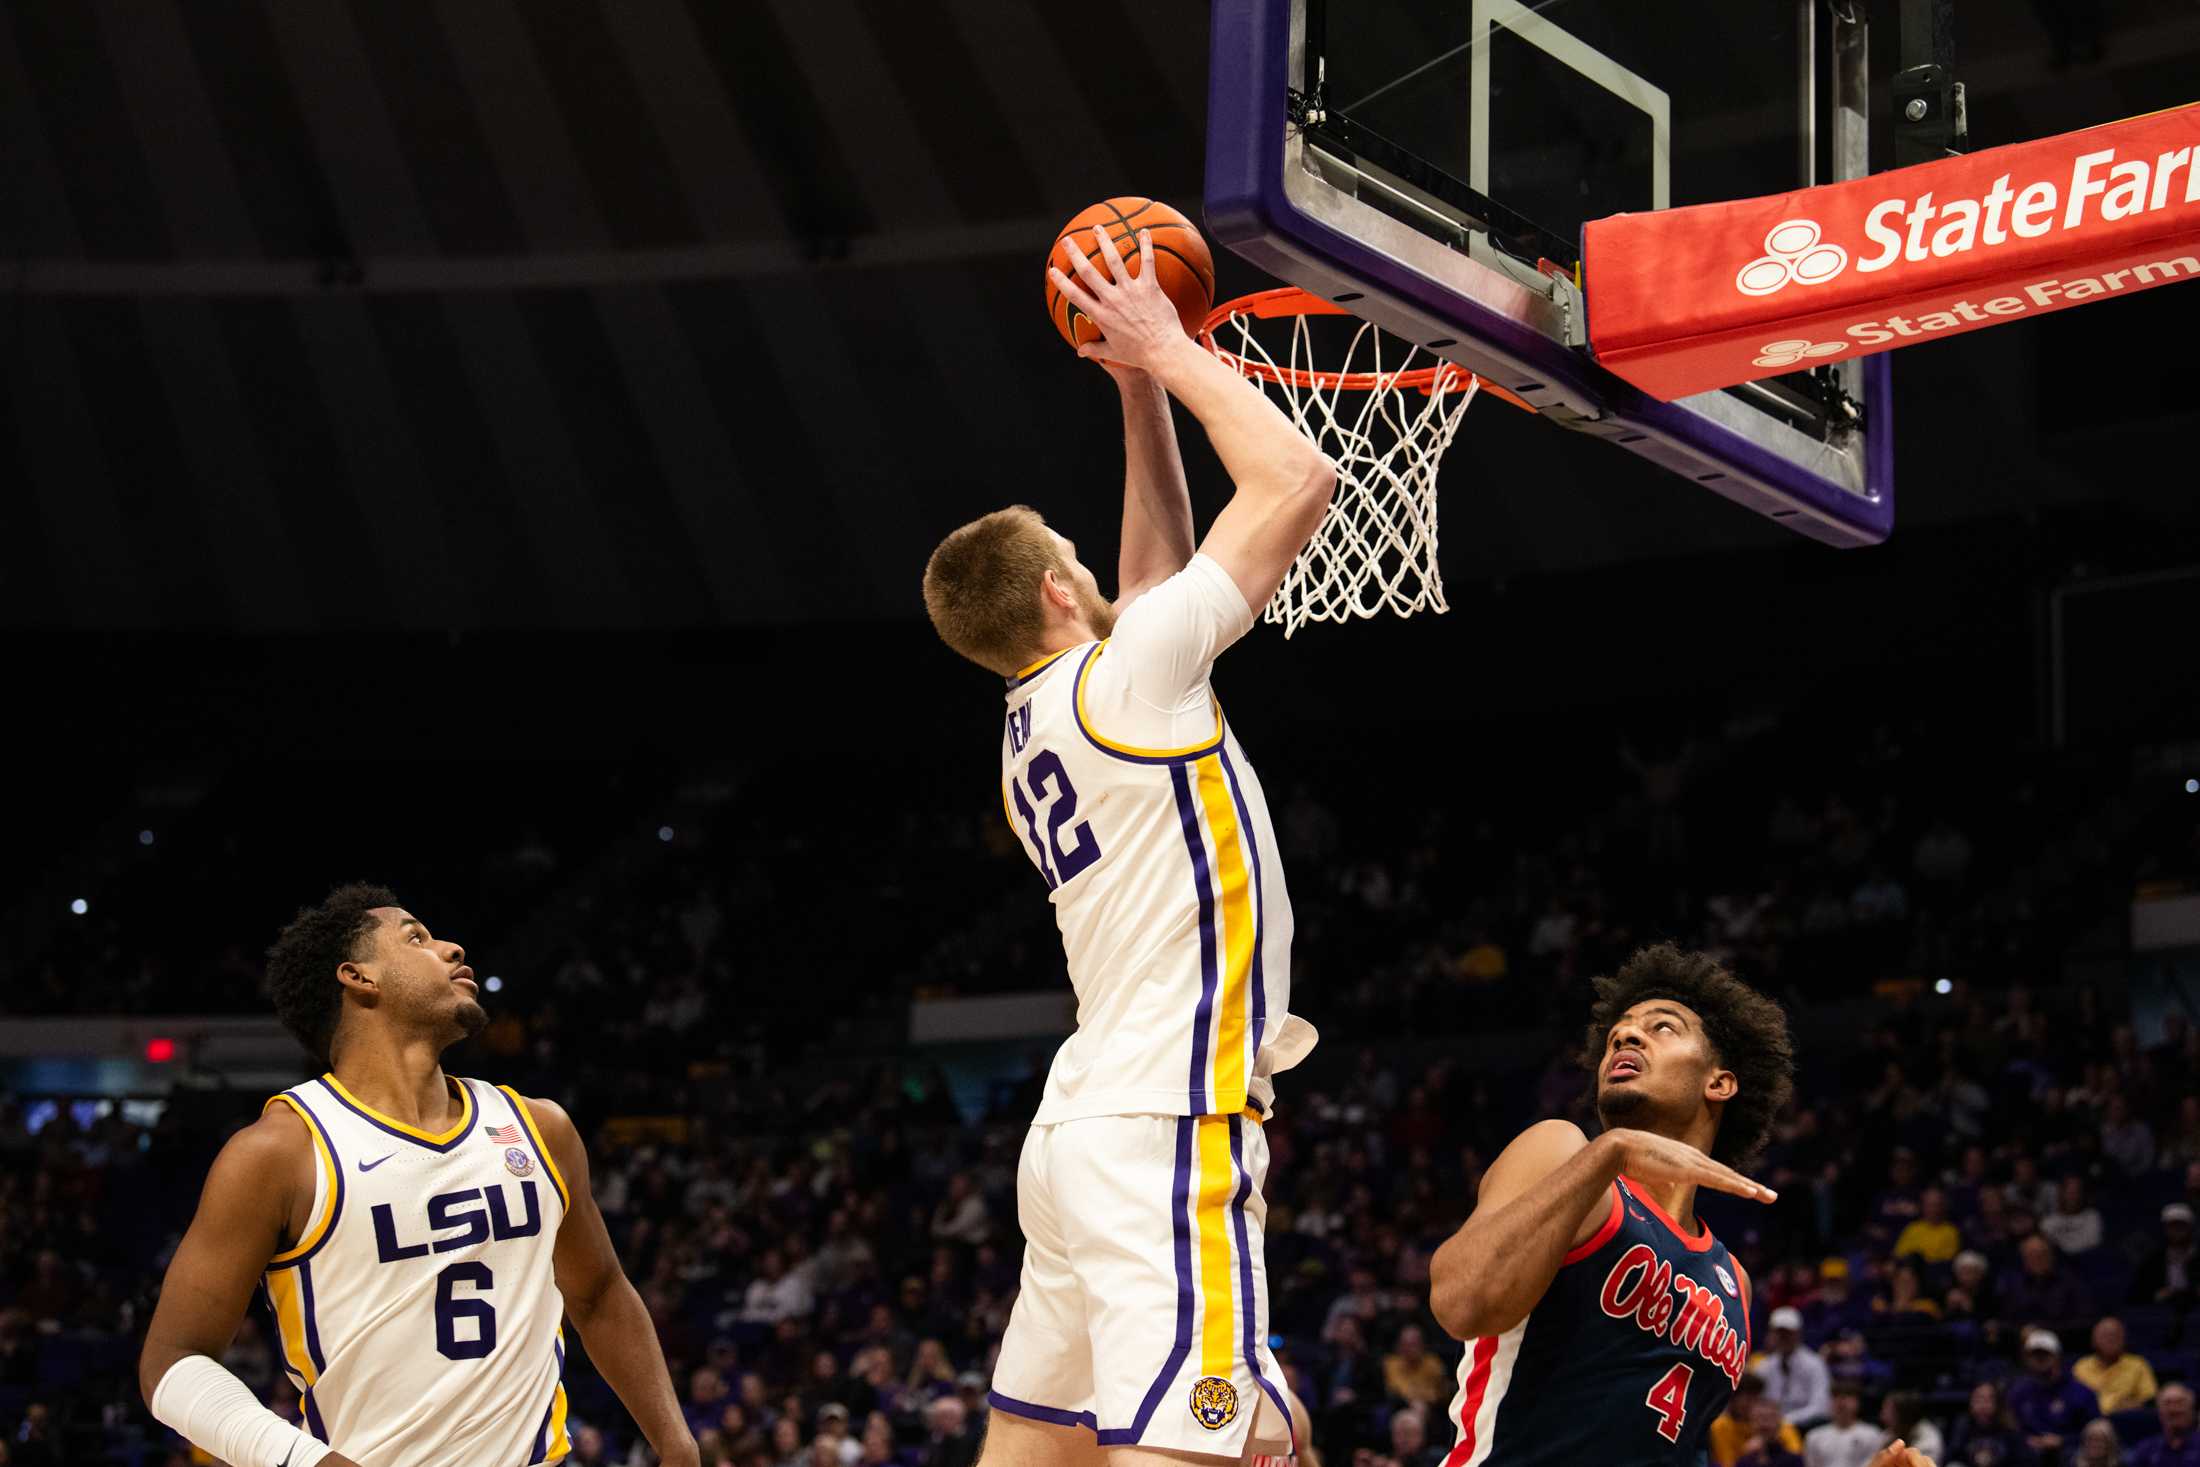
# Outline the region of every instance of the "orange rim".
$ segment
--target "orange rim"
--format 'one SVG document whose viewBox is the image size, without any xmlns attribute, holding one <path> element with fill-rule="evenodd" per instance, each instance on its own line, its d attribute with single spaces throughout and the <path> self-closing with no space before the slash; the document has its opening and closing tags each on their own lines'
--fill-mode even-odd
<svg viewBox="0 0 2200 1467">
<path fill-rule="evenodd" d="M 1265 320 L 1318 315 L 1345 316 L 1353 313 L 1298 287 L 1284 287 L 1250 294 L 1216 305 L 1203 322 L 1198 337 L 1206 348 L 1247 374 L 1278 385 L 1311 388 L 1373 391 L 1403 388 L 1429 393 L 1463 391 L 1477 382 L 1482 392 L 1529 412 L 1537 411 L 1526 399 L 1454 363 L 1443 362 L 1431 367 L 1395 373 L 1323 371 L 1274 366 L 1227 351 L 1215 340 L 1214 331 L 1239 315 Z"/>
</svg>

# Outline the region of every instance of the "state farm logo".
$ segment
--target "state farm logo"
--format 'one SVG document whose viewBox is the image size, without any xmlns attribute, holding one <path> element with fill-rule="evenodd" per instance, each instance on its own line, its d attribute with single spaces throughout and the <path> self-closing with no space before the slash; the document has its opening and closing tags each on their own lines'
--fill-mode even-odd
<svg viewBox="0 0 2200 1467">
<path fill-rule="evenodd" d="M 1760 297 L 1773 294 L 1791 284 L 1816 285 L 1839 275 L 1848 265 L 1848 252 L 1838 245 L 1821 241 L 1820 227 L 1814 220 L 1796 219 L 1777 223 L 1765 238 L 1765 254 L 1742 268 L 1736 278 L 1736 288 L 1745 295 Z"/>
<path fill-rule="evenodd" d="M 1789 339 L 1766 344 L 1754 361 L 1753 365 L 1770 368 L 1792 366 L 1806 359 L 1831 356 L 1846 350 L 1849 343 L 1836 341 L 1824 342 L 1812 342 L 1805 339 Z"/>
</svg>

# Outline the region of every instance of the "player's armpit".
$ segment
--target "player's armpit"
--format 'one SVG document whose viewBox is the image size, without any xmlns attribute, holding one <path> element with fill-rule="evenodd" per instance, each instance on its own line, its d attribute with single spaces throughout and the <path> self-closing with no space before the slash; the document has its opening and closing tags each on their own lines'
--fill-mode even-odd
<svg viewBox="0 0 2200 1467">
<path fill-rule="evenodd" d="M 273 1105 L 225 1144 L 209 1171 L 192 1221 L 169 1264 L 141 1354 L 139 1373 L 141 1391 L 148 1403 L 164 1374 L 186 1355 L 202 1354 L 218 1360 L 230 1344 L 270 1261 L 281 1251 L 296 1219 L 312 1206 L 312 1144 L 304 1122 L 286 1105 Z"/>
</svg>

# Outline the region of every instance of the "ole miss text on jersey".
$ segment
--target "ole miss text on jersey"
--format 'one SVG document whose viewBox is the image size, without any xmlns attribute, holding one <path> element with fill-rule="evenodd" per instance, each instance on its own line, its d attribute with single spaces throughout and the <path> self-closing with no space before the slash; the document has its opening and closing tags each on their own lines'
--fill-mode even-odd
<svg viewBox="0 0 2200 1467">
<path fill-rule="evenodd" d="M 1469 1341 L 1459 1372 L 1460 1389 L 1450 1412 L 1457 1439 L 1444 1467 L 1558 1467 L 1594 1461 L 1601 1467 L 1667 1467 L 1698 1462 L 1708 1426 L 1726 1407 L 1750 1354 L 1746 1282 L 1728 1251 L 1706 1230 L 1686 1235 L 1641 1186 L 1622 1178 L 1612 1187 L 1608 1214 L 1595 1235 L 1567 1254 L 1546 1293 L 1524 1321 L 1502 1334 Z"/>
</svg>

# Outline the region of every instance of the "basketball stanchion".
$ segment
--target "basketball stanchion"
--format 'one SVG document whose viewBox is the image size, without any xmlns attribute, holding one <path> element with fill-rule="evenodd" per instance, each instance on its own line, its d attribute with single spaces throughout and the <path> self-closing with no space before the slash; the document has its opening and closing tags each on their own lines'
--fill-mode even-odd
<svg viewBox="0 0 2200 1467">
<path fill-rule="evenodd" d="M 1338 469 L 1337 493 L 1321 525 L 1262 614 L 1289 637 L 1309 622 L 1372 617 L 1386 609 L 1400 616 L 1447 610 L 1438 563 L 1437 464 L 1477 394 L 1486 393 L 1532 412 L 1532 404 L 1411 342 L 1402 343 L 1370 322 L 1357 321 L 1336 368 L 1316 368 L 1311 317 L 1351 317 L 1346 309 L 1298 288 L 1284 288 L 1247 295 L 1215 306 L 1201 329 L 1201 340 L 1218 358 L 1268 390 Z M 1255 327 L 1289 320 L 1289 341 L 1271 350 Z M 1280 339 L 1284 330 L 1278 323 L 1267 328 Z"/>
</svg>

